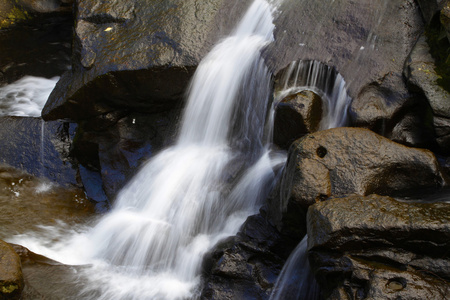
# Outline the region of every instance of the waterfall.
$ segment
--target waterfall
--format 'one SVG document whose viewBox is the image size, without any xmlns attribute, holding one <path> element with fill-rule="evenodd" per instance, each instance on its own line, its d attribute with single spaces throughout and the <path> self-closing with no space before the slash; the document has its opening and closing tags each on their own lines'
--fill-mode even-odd
<svg viewBox="0 0 450 300">
<path fill-rule="evenodd" d="M 346 126 L 348 122 L 347 112 L 352 100 L 347 92 L 346 83 L 342 76 L 333 68 L 317 61 L 294 61 L 289 66 L 283 75 L 281 80 L 282 88 L 277 93 L 277 101 L 281 100 L 288 95 L 296 93 L 303 90 L 310 90 L 316 93 L 322 97 L 324 104 L 324 112 L 320 126 L 320 130 Z"/>
<path fill-rule="evenodd" d="M 320 290 L 310 269 L 307 253 L 307 234 L 293 251 L 286 262 L 278 278 L 269 300 L 279 300 L 290 299 L 294 300 L 299 299 L 312 300 L 319 299 L 320 295 Z"/>
<path fill-rule="evenodd" d="M 180 299 L 195 297 L 200 279 L 200 267 L 204 253 L 222 238 L 236 234 L 239 228 L 249 215 L 256 213 L 270 189 L 277 171 L 285 162 L 285 155 L 274 153 L 264 141 L 264 129 L 268 113 L 271 76 L 260 55 L 261 48 L 271 42 L 273 29 L 271 7 L 265 0 L 255 0 L 234 32 L 212 49 L 199 65 L 189 89 L 187 103 L 180 132 L 176 144 L 152 158 L 119 194 L 112 210 L 89 233 L 79 250 L 103 267 L 102 271 L 95 267 L 89 277 L 105 283 L 92 285 L 98 299 Z M 84 297 L 90 297 L 88 288 L 84 292 Z M 113 273 L 105 279 L 105 272 Z"/>
<path fill-rule="evenodd" d="M 0 87 L 0 116 L 7 116 L 40 117 L 42 109 L 50 94 L 60 77 L 56 77 L 49 79 L 31 76 L 26 76 L 6 86 Z"/>
</svg>

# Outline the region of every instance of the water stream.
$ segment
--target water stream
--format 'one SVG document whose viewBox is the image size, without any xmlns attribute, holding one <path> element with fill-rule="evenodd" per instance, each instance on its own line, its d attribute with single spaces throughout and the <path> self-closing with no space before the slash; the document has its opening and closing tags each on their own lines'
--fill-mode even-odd
<svg viewBox="0 0 450 300">
<path fill-rule="evenodd" d="M 65 263 L 92 265 L 83 272 L 91 282 L 81 290 L 79 297 L 85 299 L 184 299 L 198 296 L 200 277 L 200 268 L 204 253 L 222 239 L 235 234 L 248 216 L 256 213 L 269 192 L 277 172 L 285 162 L 285 155 L 271 150 L 264 130 L 269 107 L 271 75 L 260 56 L 260 49 L 273 40 L 272 8 L 265 0 L 255 0 L 234 32 L 212 49 L 199 65 L 188 92 L 187 106 L 183 118 L 179 135 L 175 145 L 163 151 L 146 163 L 132 181 L 119 193 L 112 211 L 104 217 L 88 232 L 74 235 L 65 248 L 49 249 L 31 249 Z"/>
</svg>

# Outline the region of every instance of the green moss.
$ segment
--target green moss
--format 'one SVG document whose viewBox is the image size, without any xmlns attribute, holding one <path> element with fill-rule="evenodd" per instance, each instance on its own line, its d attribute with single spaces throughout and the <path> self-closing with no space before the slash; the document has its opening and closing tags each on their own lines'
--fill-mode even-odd
<svg viewBox="0 0 450 300">
<path fill-rule="evenodd" d="M 431 54 L 435 60 L 435 66 L 436 64 L 435 72 L 439 75 L 438 84 L 450 93 L 450 43 L 447 38 L 445 30 L 441 24 L 439 18 L 435 18 L 430 24 L 427 28 L 426 32 L 428 44 L 429 44 Z"/>
<path fill-rule="evenodd" d="M 20 21 L 29 19 L 30 17 L 27 11 L 22 8 L 18 7 L 13 7 L 7 14 L 5 18 L 4 19 L 0 21 L 0 29 L 8 27 Z"/>
<path fill-rule="evenodd" d="M 16 284 L 8 284 L 10 285 L 5 285 L 1 286 L 1 293 L 4 294 L 10 294 L 15 293 L 13 292 L 19 289 L 19 286 Z"/>
</svg>

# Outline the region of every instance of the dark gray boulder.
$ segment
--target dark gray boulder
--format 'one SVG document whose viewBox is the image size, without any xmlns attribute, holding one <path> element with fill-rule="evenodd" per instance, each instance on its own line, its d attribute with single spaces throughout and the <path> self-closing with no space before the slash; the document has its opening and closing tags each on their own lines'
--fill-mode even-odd
<svg viewBox="0 0 450 300">
<path fill-rule="evenodd" d="M 410 148 L 394 142 L 366 129 L 352 128 L 336 128 L 307 135 L 293 143 L 290 149 L 287 164 L 282 176 L 279 186 L 269 199 L 269 207 L 268 211 L 271 221 L 283 233 L 294 236 L 300 239 L 305 232 L 305 217 L 308 207 L 313 204 L 324 200 L 331 196 L 342 196 L 350 194 L 368 195 L 374 193 L 385 195 L 397 195 L 406 196 L 415 194 L 423 190 L 440 188 L 446 183 L 435 156 L 428 150 Z"/>
<path fill-rule="evenodd" d="M 5 163 L 35 176 L 47 178 L 60 185 L 78 185 L 77 180 L 77 172 L 73 165 L 69 156 L 72 139 L 77 125 L 59 121 L 45 122 L 40 118 L 22 117 L 0 117 L 0 145 L 1 153 L 0 162 Z"/>
<path fill-rule="evenodd" d="M 230 33 L 234 25 L 244 11 L 250 1 L 224 1 L 220 0 L 210 1 L 136 1 L 115 0 L 107 3 L 95 1 L 76 1 L 76 18 L 72 70 L 64 74 L 48 101 L 42 113 L 44 120 L 66 119 L 80 120 L 107 113 L 118 108 L 134 109 L 143 112 L 156 112 L 170 109 L 181 100 L 191 77 L 200 60 L 220 38 Z"/>
<path fill-rule="evenodd" d="M 450 238 L 450 203 L 413 203 L 401 202 L 388 197 L 372 195 L 367 197 L 359 196 L 352 196 L 341 198 L 334 198 L 311 206 L 308 211 L 308 243 L 309 255 L 312 267 L 327 299 L 445 299 L 449 293 L 450 269 L 450 259 L 448 251 Z"/>
</svg>

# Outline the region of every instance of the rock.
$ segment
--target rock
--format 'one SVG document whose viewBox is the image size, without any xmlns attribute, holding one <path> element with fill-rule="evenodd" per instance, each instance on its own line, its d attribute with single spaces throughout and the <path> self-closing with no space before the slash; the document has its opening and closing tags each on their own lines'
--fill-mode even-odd
<svg viewBox="0 0 450 300">
<path fill-rule="evenodd" d="M 445 30 L 447 37 L 447 38 L 450 43 L 450 3 L 448 0 L 446 4 L 444 7 L 443 7 L 440 13 L 440 19 L 441 23 Z"/>
<path fill-rule="evenodd" d="M 347 83 L 350 97 L 357 101 L 358 95 L 364 87 L 377 82 L 387 74 L 392 73 L 401 78 L 404 61 L 409 54 L 417 39 L 424 29 L 422 18 L 417 4 L 413 1 L 396 0 L 387 2 L 366 0 L 357 2 L 351 1 L 328 2 L 311 0 L 303 1 L 287 0 L 282 3 L 279 10 L 284 13 L 278 15 L 275 21 L 275 42 L 265 51 L 264 55 L 268 64 L 276 74 L 291 62 L 298 60 L 317 60 L 335 68 L 343 77 Z M 397 93 L 396 88 L 391 93 Z M 400 86 L 400 92 L 404 88 Z"/>
<path fill-rule="evenodd" d="M 408 80 L 408 84 L 411 89 L 424 95 L 430 104 L 432 108 L 434 115 L 450 118 L 450 93 L 438 84 L 437 83 L 439 77 L 435 70 L 435 61 L 430 53 L 430 49 L 424 35 L 422 35 L 413 49 L 405 67 L 404 75 Z"/>
<path fill-rule="evenodd" d="M 450 93 L 442 86 L 438 82 L 441 77 L 436 71 L 435 60 L 430 53 L 430 48 L 424 35 L 418 41 L 405 66 L 404 74 L 408 81 L 409 88 L 423 97 L 429 104 L 432 110 L 433 118 L 433 125 L 435 129 L 436 137 L 436 141 L 439 146 L 437 150 L 445 154 L 449 154 L 450 145 L 447 137 L 450 135 L 450 127 L 446 124 L 450 122 Z"/>
<path fill-rule="evenodd" d="M 25 171 L 32 175 L 47 178 L 61 185 L 78 185 L 76 177 L 76 172 L 69 156 L 70 148 L 75 126 L 71 124 L 58 121 L 48 122 L 44 122 L 41 118 L 21 117 L 0 117 L 0 147 L 2 151 L 0 162 L 4 163 Z"/>
<path fill-rule="evenodd" d="M 229 33 L 248 5 L 251 1 L 228 1 L 218 0 L 198 2 L 194 0 L 184 1 L 133 1 L 115 0 L 106 4 L 95 1 L 76 1 L 77 11 L 75 29 L 73 63 L 72 69 L 63 76 L 50 96 L 42 114 L 45 120 L 65 119 L 80 120 L 103 114 L 120 108 L 132 109 L 142 112 L 157 112 L 171 108 L 180 103 L 190 79 L 198 63 L 218 39 Z"/>
<path fill-rule="evenodd" d="M 70 3 L 65 4 L 55 0 L 47 0 L 35 1 L 25 0 L 19 1 L 5 0 L 0 3 L 0 85 L 11 83 L 27 75 L 51 78 L 60 75 L 67 70 L 70 64 L 72 29 L 73 23 L 72 12 Z"/>
<path fill-rule="evenodd" d="M 305 90 L 286 97 L 277 104 L 275 109 L 274 132 L 274 143 L 287 150 L 292 142 L 306 134 L 314 132 L 318 130 L 322 116 L 322 98 L 314 92 Z"/>
<path fill-rule="evenodd" d="M 432 153 L 427 150 L 411 148 L 398 144 L 365 129 L 351 128 L 336 128 L 307 135 L 293 143 L 290 149 L 287 163 L 277 192 L 270 197 L 268 212 L 272 223 L 283 233 L 292 235 L 300 239 L 304 232 L 304 217 L 309 206 L 326 199 L 331 196 L 342 196 L 350 194 L 368 195 L 374 193 L 385 195 L 393 195 L 402 196 L 413 195 L 422 190 L 439 188 L 445 184 L 444 177 L 441 173 L 438 162 Z"/>
<path fill-rule="evenodd" d="M 285 260 L 292 249 L 292 247 L 287 246 L 283 239 L 275 229 L 260 215 L 256 215 L 248 218 L 241 230 L 237 235 L 219 243 L 210 253 L 206 255 L 203 265 L 203 287 L 201 299 L 268 299 Z"/>
<path fill-rule="evenodd" d="M 137 171 L 141 164 L 173 141 L 177 124 L 178 109 L 165 112 L 152 114 L 135 113 L 120 111 L 116 111 L 81 122 L 76 134 L 72 150 L 72 154 L 81 165 L 80 170 L 80 176 L 88 196 L 94 203 L 98 203 L 99 210 L 103 211 L 109 206 L 108 202 L 112 202 L 118 192 Z"/>
<path fill-rule="evenodd" d="M 427 24 L 431 22 L 432 20 L 441 9 L 446 2 L 446 0 L 417 0 L 417 1 L 419 5 L 424 19 Z"/>
<path fill-rule="evenodd" d="M 352 196 L 341 198 L 333 198 L 310 207 L 308 211 L 308 246 L 311 265 L 327 299 L 445 299 L 450 290 L 450 257 L 448 252 L 450 232 L 450 203 L 413 203 L 401 202 L 388 197 L 371 195 L 366 197 L 360 196 Z"/>
<path fill-rule="evenodd" d="M 11 246 L 5 242 L 0 240 L 0 283 L 0 297 L 3 299 L 21 299 L 21 293 L 24 287 L 24 281 L 21 266 L 21 262 L 19 257 Z"/>
</svg>

